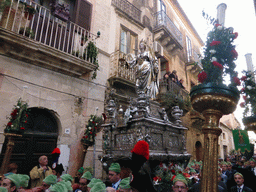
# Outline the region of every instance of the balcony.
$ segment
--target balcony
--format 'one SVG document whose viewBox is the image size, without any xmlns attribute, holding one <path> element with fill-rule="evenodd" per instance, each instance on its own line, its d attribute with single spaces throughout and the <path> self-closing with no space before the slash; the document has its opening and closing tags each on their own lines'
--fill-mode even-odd
<svg viewBox="0 0 256 192">
<path fill-rule="evenodd" d="M 165 12 L 161 11 L 160 11 L 154 14 L 154 26 L 153 31 L 155 35 L 155 41 L 157 41 L 170 53 L 175 50 L 178 49 L 183 49 L 182 42 L 182 34 L 179 30 L 175 25 L 171 19 L 167 16 Z"/>
<path fill-rule="evenodd" d="M 196 50 L 192 49 L 192 55 L 187 58 L 187 60 L 186 64 L 187 70 L 189 70 L 191 73 L 196 74 L 202 70 L 203 69 L 200 57 L 200 55 Z"/>
<path fill-rule="evenodd" d="M 71 76 L 78 77 L 94 70 L 98 67 L 95 64 L 96 60 L 91 57 L 88 51 L 88 43 L 91 42 L 95 43 L 97 36 L 82 28 L 74 23 L 55 17 L 50 10 L 32 1 L 22 2 L 14 0 L 10 0 L 10 5 L 5 7 L 3 11 L 0 14 L 0 54 L 6 55 L 19 60 Z M 33 14 L 26 12 L 26 8 L 29 4 L 34 9 L 35 13 Z"/>
<path fill-rule="evenodd" d="M 140 10 L 128 1 L 126 0 L 112 0 L 112 4 L 120 14 L 124 15 L 130 19 L 131 19 L 140 24 L 141 26 L 141 10 Z"/>
<path fill-rule="evenodd" d="M 125 59 L 126 55 L 123 52 L 117 51 L 113 53 L 112 53 L 110 57 L 111 60 L 110 65 L 110 72 L 109 81 L 111 85 L 114 85 L 116 83 L 128 86 L 132 88 L 135 88 L 135 69 L 129 67 Z"/>
<path fill-rule="evenodd" d="M 162 79 L 161 78 L 159 85 L 160 90 L 159 95 L 159 101 L 167 110 L 167 112 L 170 111 L 171 107 L 175 106 L 179 106 L 183 111 L 184 114 L 188 112 L 190 109 L 190 99 L 189 92 L 182 88 L 177 84 L 175 82 L 169 81 L 169 83 L 168 83 Z"/>
</svg>

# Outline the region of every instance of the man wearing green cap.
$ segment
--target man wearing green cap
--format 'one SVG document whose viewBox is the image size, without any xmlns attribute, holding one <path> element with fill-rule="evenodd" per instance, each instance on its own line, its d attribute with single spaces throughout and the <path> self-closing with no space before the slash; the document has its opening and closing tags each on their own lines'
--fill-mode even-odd
<svg viewBox="0 0 256 192">
<path fill-rule="evenodd" d="M 130 184 L 130 177 L 129 177 L 122 179 L 119 185 L 119 192 L 132 192 L 132 190 Z"/>
<path fill-rule="evenodd" d="M 76 176 L 75 177 L 75 181 L 73 182 L 78 183 L 79 183 L 79 181 L 84 172 L 84 168 L 83 167 L 79 168 L 79 170 L 77 172 Z"/>
<path fill-rule="evenodd" d="M 172 188 L 174 192 L 187 192 L 188 190 L 188 183 L 186 179 L 183 175 L 184 174 L 177 174 L 173 181 L 173 184 Z"/>
<path fill-rule="evenodd" d="M 106 186 L 103 182 L 99 182 L 97 183 L 91 188 L 90 192 L 106 192 Z"/>
<path fill-rule="evenodd" d="M 91 188 L 93 188 L 93 186 L 97 183 L 102 182 L 102 180 L 94 178 L 92 178 L 92 179 L 87 186 L 87 188 L 88 192 L 90 192 Z"/>
<path fill-rule="evenodd" d="M 30 179 L 28 175 L 18 174 L 13 174 L 6 176 L 3 180 L 1 186 L 6 188 L 8 191 L 9 192 L 16 192 L 17 190 L 18 189 L 22 187 L 25 188 L 28 186 L 29 179 Z"/>
<path fill-rule="evenodd" d="M 110 188 L 111 187 L 112 187 L 116 190 L 117 190 L 121 181 L 121 177 L 120 172 L 121 172 L 121 168 L 119 164 L 120 163 L 112 163 L 109 168 L 109 170 L 108 174 L 109 180 L 111 184 Z"/>
<path fill-rule="evenodd" d="M 80 191 L 85 192 L 87 192 L 87 185 L 92 179 L 92 174 L 88 171 L 86 171 L 82 176 L 79 181 L 79 189 L 76 190 L 76 192 Z"/>
</svg>

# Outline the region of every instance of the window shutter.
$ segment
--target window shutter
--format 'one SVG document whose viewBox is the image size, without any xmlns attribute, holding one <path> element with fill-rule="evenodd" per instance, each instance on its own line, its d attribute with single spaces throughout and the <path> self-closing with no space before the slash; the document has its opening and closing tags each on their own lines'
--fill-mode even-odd
<svg viewBox="0 0 256 192">
<path fill-rule="evenodd" d="M 74 21 L 75 23 L 89 31 L 90 31 L 91 19 L 92 9 L 92 5 L 88 2 L 85 0 L 77 0 L 76 3 L 74 14 Z"/>
</svg>

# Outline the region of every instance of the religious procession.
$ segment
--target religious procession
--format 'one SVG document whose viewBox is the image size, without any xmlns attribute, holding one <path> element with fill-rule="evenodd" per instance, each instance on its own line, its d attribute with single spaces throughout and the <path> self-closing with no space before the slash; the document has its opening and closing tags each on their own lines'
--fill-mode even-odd
<svg viewBox="0 0 256 192">
<path fill-rule="evenodd" d="M 217 15 L 216 19 L 202 7 L 203 2 L 193 1 L 193 5 L 189 6 L 192 1 L 174 0 L 21 0 L 0 0 L 0 177 L 0 192 L 169 192 L 256 192 L 256 157 L 255 152 L 256 134 L 256 85 L 252 54 L 244 52 L 247 48 L 251 51 L 248 43 L 242 48 L 247 41 L 238 39 L 238 26 L 226 27 L 225 15 L 227 7 L 236 12 L 229 19 L 238 15 L 246 21 L 255 17 L 256 3 L 229 1 L 228 5 L 218 1 L 207 1 L 207 7 L 217 7 Z M 252 30 L 242 28 L 240 38 L 249 37 L 250 43 L 256 34 L 248 35 Z M 204 22 L 209 30 L 204 41 L 198 31 Z M 247 6 L 246 13 L 253 13 L 252 17 L 237 13 L 245 7 L 240 5 Z M 238 59 L 238 52 L 245 55 L 246 62 Z M 198 18 L 194 20 L 201 25 L 196 26 L 192 19 L 199 14 L 202 21 Z M 255 10 L 250 9 L 255 6 Z"/>
</svg>

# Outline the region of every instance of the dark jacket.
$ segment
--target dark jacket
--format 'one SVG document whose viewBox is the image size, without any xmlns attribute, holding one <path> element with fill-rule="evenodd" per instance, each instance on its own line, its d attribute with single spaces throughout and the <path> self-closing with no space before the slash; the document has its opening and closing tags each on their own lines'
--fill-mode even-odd
<svg viewBox="0 0 256 192">
<path fill-rule="evenodd" d="M 253 192 L 253 190 L 252 189 L 245 186 L 244 185 L 242 192 Z M 238 191 L 237 186 L 233 186 L 232 188 L 231 186 L 231 192 L 237 192 Z"/>
</svg>

